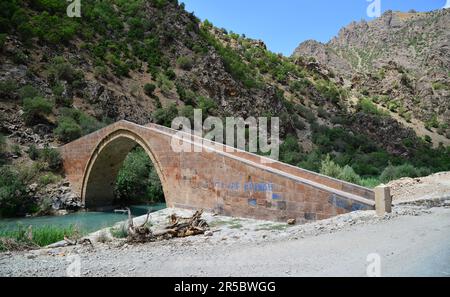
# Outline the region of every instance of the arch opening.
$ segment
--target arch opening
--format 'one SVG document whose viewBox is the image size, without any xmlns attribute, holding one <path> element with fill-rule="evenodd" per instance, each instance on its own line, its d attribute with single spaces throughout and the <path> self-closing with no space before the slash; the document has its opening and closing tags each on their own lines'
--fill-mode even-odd
<svg viewBox="0 0 450 297">
<path fill-rule="evenodd" d="M 139 194 L 139 189 L 133 189 L 133 187 L 145 186 L 145 181 L 139 180 L 141 178 L 147 179 L 147 182 L 159 182 L 162 193 L 162 198 L 165 203 L 165 189 L 163 181 L 163 175 L 155 157 L 146 143 L 141 139 L 129 131 L 118 131 L 100 142 L 88 164 L 83 181 L 82 198 L 87 209 L 109 209 L 118 206 L 128 206 L 135 203 L 147 204 L 144 200 L 151 197 L 141 197 L 140 202 L 136 201 Z M 147 195 L 156 188 L 146 190 L 140 189 L 142 195 Z M 149 172 L 144 172 L 147 168 Z"/>
</svg>

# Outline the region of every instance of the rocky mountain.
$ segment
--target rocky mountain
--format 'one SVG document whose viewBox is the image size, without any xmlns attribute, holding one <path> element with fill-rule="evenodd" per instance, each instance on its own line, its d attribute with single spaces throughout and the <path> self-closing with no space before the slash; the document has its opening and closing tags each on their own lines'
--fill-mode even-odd
<svg viewBox="0 0 450 297">
<path fill-rule="evenodd" d="M 66 2 L 58 0 L 3 0 L 0 7 L 0 170 L 15 169 L 9 175 L 32 187 L 21 191 L 25 197 L 33 196 L 38 199 L 61 196 L 59 184 L 67 188 L 57 164 L 57 154 L 51 149 L 90 133 L 112 122 L 125 119 L 141 124 L 152 122 L 168 126 L 177 115 L 192 117 L 194 108 L 202 109 L 205 116 L 276 116 L 280 118 L 282 140 L 280 161 L 322 172 L 322 161 L 331 157 L 338 169 L 326 174 L 369 186 L 376 184 L 383 172 L 387 181 L 400 175 L 416 176 L 450 169 L 450 149 L 438 144 L 449 140 L 448 127 L 442 126 L 447 115 L 448 77 L 437 71 L 436 59 L 429 57 L 427 64 L 434 74 L 416 77 L 422 67 L 407 69 L 400 60 L 389 61 L 378 69 L 385 69 L 381 78 L 368 68 L 361 68 L 357 75 L 351 75 L 354 66 L 342 57 L 339 51 L 329 56 L 331 46 L 309 41 L 299 48 L 315 48 L 316 61 L 308 59 L 309 54 L 297 52 L 292 58 L 269 52 L 263 41 L 251 39 L 216 27 L 208 21 L 202 22 L 175 0 L 117 0 L 105 1 L 83 0 L 82 18 L 69 18 L 66 14 Z M 401 102 L 395 109 L 408 108 L 403 114 L 411 113 L 411 121 L 415 121 L 416 101 L 421 92 L 428 92 L 430 114 L 417 116 L 420 122 L 432 114 L 430 130 L 442 129 L 444 136 L 429 130 L 421 134 L 404 119 L 389 110 L 395 110 L 392 103 Z M 17 195 L 0 191 L 0 210 L 4 201 L 14 200 Z M 436 26 L 440 27 L 448 14 L 436 11 L 439 16 Z M 67 206 L 73 208 L 74 198 L 68 190 L 62 195 L 70 198 Z M 8 181 L 0 178 L 0 187 L 11 187 Z M 341 33 L 352 40 L 354 33 Z M 432 90 L 420 86 L 432 83 Z M 438 58 L 447 63 L 448 55 Z M 65 205 L 60 201 L 53 201 L 53 205 Z M 390 88 L 397 80 L 398 88 Z M 407 166 L 397 170 L 395 166 Z"/>
<path fill-rule="evenodd" d="M 337 36 L 325 44 L 310 40 L 300 44 L 293 54 L 294 57 L 301 56 L 311 57 L 320 63 L 329 67 L 332 71 L 348 80 L 352 88 L 373 99 L 375 103 L 398 115 L 407 122 L 415 124 L 415 129 L 420 133 L 420 122 L 430 131 L 443 136 L 450 136 L 450 82 L 449 78 L 450 60 L 450 9 L 443 9 L 435 11 L 423 13 L 411 11 L 407 13 L 387 11 L 381 17 L 371 21 L 354 22 L 342 29 Z M 444 137 L 435 136 L 441 141 L 448 144 Z"/>
</svg>

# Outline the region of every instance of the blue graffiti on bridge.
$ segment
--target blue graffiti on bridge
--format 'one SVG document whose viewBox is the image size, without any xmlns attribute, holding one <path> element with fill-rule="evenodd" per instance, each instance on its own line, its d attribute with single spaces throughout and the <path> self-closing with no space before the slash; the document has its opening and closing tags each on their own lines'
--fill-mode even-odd
<svg viewBox="0 0 450 297">
<path fill-rule="evenodd" d="M 271 194 L 271 198 L 274 200 L 282 200 L 282 195 L 273 192 L 275 191 L 275 186 L 273 183 L 259 182 L 261 183 L 255 182 L 243 182 L 245 183 L 237 182 L 225 182 L 218 180 L 210 182 L 208 181 L 201 181 L 201 187 L 205 188 L 212 188 L 218 190 L 225 190 L 233 192 L 241 192 L 248 193 L 252 196 L 256 193 L 266 193 Z"/>
</svg>

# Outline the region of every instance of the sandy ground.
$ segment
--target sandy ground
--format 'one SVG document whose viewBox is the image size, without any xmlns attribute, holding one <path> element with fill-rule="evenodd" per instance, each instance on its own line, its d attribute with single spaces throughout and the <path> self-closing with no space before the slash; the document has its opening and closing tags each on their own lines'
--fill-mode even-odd
<svg viewBox="0 0 450 297">
<path fill-rule="evenodd" d="M 399 203 L 412 201 L 420 199 L 427 200 L 442 197 L 450 197 L 450 172 L 442 172 L 427 177 L 419 178 L 405 178 L 392 182 L 387 185 L 391 187 L 391 193 L 393 196 L 393 203 Z"/>
</svg>

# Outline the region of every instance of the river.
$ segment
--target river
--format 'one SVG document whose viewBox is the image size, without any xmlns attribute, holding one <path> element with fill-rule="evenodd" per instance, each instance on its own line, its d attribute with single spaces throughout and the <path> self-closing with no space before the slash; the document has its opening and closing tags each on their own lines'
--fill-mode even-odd
<svg viewBox="0 0 450 297">
<path fill-rule="evenodd" d="M 69 214 L 62 216 L 45 216 L 39 217 L 17 218 L 0 219 L 0 231 L 12 231 L 18 229 L 20 225 L 27 227 L 31 225 L 35 228 L 46 226 L 69 227 L 75 224 L 82 233 L 87 233 L 96 231 L 113 225 L 118 222 L 127 220 L 127 214 L 120 213 L 116 213 L 112 212 L 78 212 Z M 157 203 L 159 204 L 147 205 L 137 205 L 129 207 L 134 217 L 144 215 L 150 210 L 153 212 L 166 208 L 166 203 Z"/>
</svg>

